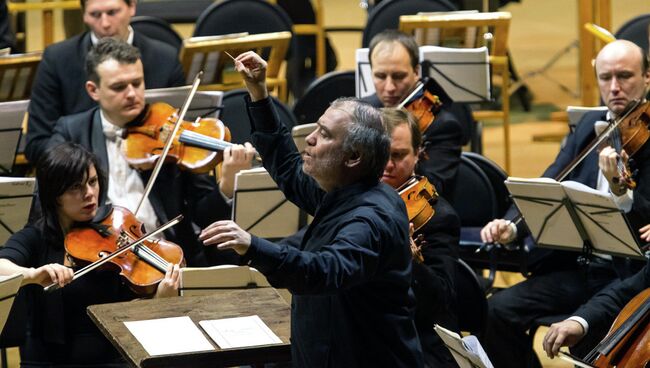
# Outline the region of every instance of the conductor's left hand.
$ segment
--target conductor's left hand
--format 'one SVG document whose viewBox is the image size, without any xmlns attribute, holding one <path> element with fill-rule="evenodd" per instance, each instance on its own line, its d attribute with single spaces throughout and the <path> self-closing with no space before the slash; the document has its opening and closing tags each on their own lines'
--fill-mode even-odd
<svg viewBox="0 0 650 368">
<path fill-rule="evenodd" d="M 251 235 L 242 229 L 234 222 L 229 220 L 218 221 L 211 224 L 202 231 L 199 238 L 206 245 L 217 245 L 218 249 L 233 249 L 240 255 L 244 255 L 249 249 L 251 242 Z"/>
</svg>

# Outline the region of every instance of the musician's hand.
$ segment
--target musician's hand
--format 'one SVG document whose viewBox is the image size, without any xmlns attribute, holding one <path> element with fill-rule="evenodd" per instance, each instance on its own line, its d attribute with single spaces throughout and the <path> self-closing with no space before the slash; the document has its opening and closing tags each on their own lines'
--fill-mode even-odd
<svg viewBox="0 0 650 368">
<path fill-rule="evenodd" d="M 180 266 L 177 264 L 173 264 L 169 263 L 164 278 L 159 282 L 154 298 L 161 298 L 178 296 L 178 290 L 180 286 Z"/>
<path fill-rule="evenodd" d="M 246 142 L 245 145 L 241 145 L 237 144 L 225 149 L 223 153 L 223 161 L 221 171 L 221 176 L 219 182 L 219 186 L 222 193 L 228 198 L 232 198 L 234 190 L 234 184 L 235 176 L 239 171 L 252 168 L 252 161 L 255 155 L 256 151 L 250 143 Z"/>
<path fill-rule="evenodd" d="M 609 146 L 602 149 L 599 154 L 599 167 L 609 184 L 612 194 L 621 195 L 625 192 L 621 188 L 619 164 L 619 154 L 611 147 Z M 629 158 L 626 152 L 622 149 L 620 156 L 623 165 L 627 164 Z"/>
<path fill-rule="evenodd" d="M 650 242 L 650 224 L 648 224 L 639 229 L 640 234 L 641 232 L 640 238 L 645 241 L 648 242 Z"/>
<path fill-rule="evenodd" d="M 515 240 L 516 235 L 511 225 L 511 221 L 502 219 L 495 219 L 484 226 L 480 233 L 482 241 L 485 243 L 499 243 L 504 244 L 509 243 Z"/>
<path fill-rule="evenodd" d="M 233 249 L 240 255 L 244 255 L 249 249 L 251 242 L 251 235 L 239 227 L 235 222 L 228 220 L 224 221 L 218 221 L 211 224 L 202 231 L 199 238 L 206 245 L 217 245 L 218 249 Z"/>
<path fill-rule="evenodd" d="M 28 268 L 24 275 L 25 283 L 29 283 L 38 284 L 44 287 L 48 286 L 53 283 L 55 283 L 62 287 L 71 282 L 74 275 L 73 269 L 56 263 L 52 263 L 36 268 Z"/>
<path fill-rule="evenodd" d="M 574 345 L 584 336 L 585 332 L 581 324 L 576 321 L 567 319 L 567 320 L 552 324 L 546 334 L 543 340 L 543 348 L 549 358 L 553 358 L 558 355 L 561 346 L 568 346 L 570 347 Z"/>
<path fill-rule="evenodd" d="M 268 97 L 268 91 L 266 85 L 266 74 L 267 62 L 260 57 L 259 55 L 252 51 L 248 51 L 241 54 L 235 58 L 235 68 L 242 76 L 246 84 L 248 90 L 253 102 Z"/>
</svg>

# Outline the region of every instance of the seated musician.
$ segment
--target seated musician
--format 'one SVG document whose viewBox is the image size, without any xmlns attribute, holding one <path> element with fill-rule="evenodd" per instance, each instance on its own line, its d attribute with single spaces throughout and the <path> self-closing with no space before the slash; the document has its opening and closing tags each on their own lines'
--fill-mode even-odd
<svg viewBox="0 0 650 368">
<path fill-rule="evenodd" d="M 14 234 L 0 250 L 0 276 L 20 273 L 24 276 L 23 285 L 33 285 L 47 286 L 55 282 L 63 289 L 44 293 L 43 288 L 31 286 L 27 291 L 29 317 L 26 342 L 20 347 L 21 367 L 55 367 L 64 366 L 87 367 L 117 367 L 126 366 L 119 353 L 92 322 L 86 312 L 86 307 L 90 305 L 131 300 L 140 296 L 133 292 L 118 273 L 113 270 L 96 269 L 73 281 L 69 255 L 64 247 L 64 238 L 69 231 L 92 220 L 98 212 L 99 198 L 106 192 L 106 179 L 95 156 L 79 145 L 71 143 L 64 143 L 46 152 L 37 166 L 36 177 L 40 189 L 39 198 L 42 209 L 42 218 Z M 163 280 L 159 282 L 155 296 L 160 297 L 177 295 L 179 283 L 179 267 L 170 263 Z"/>
<path fill-rule="evenodd" d="M 30 102 L 28 110 L 29 114 L 25 153 L 28 160 L 34 164 L 47 146 L 47 142 L 53 134 L 55 123 L 60 117 L 88 110 L 96 104 L 85 92 L 86 75 L 84 69 L 86 56 L 91 47 L 100 39 L 112 37 L 120 39 L 138 48 L 140 52 L 145 72 L 145 81 L 148 88 L 159 88 L 180 86 L 185 84 L 182 68 L 178 59 L 178 52 L 171 45 L 150 38 L 132 29 L 129 24 L 136 11 L 136 0 L 80 0 L 84 22 L 90 30 L 46 48 L 31 90 Z"/>
<path fill-rule="evenodd" d="M 561 346 L 573 346 L 581 341 L 587 335 L 598 331 L 596 335 L 597 341 L 603 338 L 602 331 L 607 331 L 612 324 L 615 318 L 627 303 L 638 294 L 650 287 L 650 264 L 646 264 L 644 268 L 632 277 L 615 283 L 601 291 L 574 312 L 572 317 L 560 322 L 551 325 L 543 340 L 543 349 L 551 359 L 558 355 Z"/>
<path fill-rule="evenodd" d="M 456 298 L 454 282 L 456 265 L 454 260 L 458 257 L 458 246 L 460 231 L 460 221 L 455 211 L 443 197 L 438 196 L 431 203 L 435 214 L 413 236 L 416 240 L 421 233 L 423 241 L 420 245 L 422 261 L 414 260 L 412 285 L 416 298 L 416 306 L 415 321 L 427 365 L 431 367 L 458 367 L 448 350 L 433 329 L 434 324 L 438 324 L 450 330 L 458 330 L 458 322 L 454 307 Z M 390 157 L 386 166 L 381 181 L 396 189 L 404 186 L 419 170 L 417 165 L 419 161 L 418 154 L 422 138 L 417 123 L 407 111 L 390 108 L 383 108 L 382 117 L 391 135 Z"/>
<path fill-rule="evenodd" d="M 532 263 L 528 266 L 533 275 L 523 282 L 495 294 L 488 301 L 488 320 L 483 345 L 495 367 L 514 367 L 539 366 L 539 361 L 532 348 L 532 336 L 528 336 L 527 331 L 535 319 L 545 316 L 571 313 L 614 279 L 631 276 L 639 267 L 629 267 L 622 259 L 614 258 L 613 262 L 606 257 L 594 256 L 588 265 L 578 265 L 575 253 L 535 249 L 529 256 Z M 569 134 L 565 144 L 553 163 L 544 173 L 543 177 L 556 177 L 596 136 L 594 128 L 596 122 L 619 118 L 631 101 L 643 98 L 650 81 L 648 62 L 642 49 L 629 41 L 619 40 L 606 45 L 598 54 L 595 65 L 600 94 L 608 109 L 607 113 L 595 112 L 587 113 L 579 123 L 575 131 Z M 610 191 L 618 202 L 620 208 L 629 211 L 628 216 L 635 228 L 647 223 L 650 212 L 650 167 L 649 151 L 647 142 L 633 157 L 634 161 L 632 172 L 638 170 L 636 177 L 637 186 L 634 192 L 621 186 L 611 168 L 610 159 L 617 156 L 610 148 L 603 149 L 600 161 L 602 165 L 600 171 L 598 152 L 591 152 L 566 178 L 603 191 Z M 505 219 L 497 219 L 486 225 L 480 234 L 484 242 L 510 243 L 517 239 L 523 239 L 527 234 L 523 221 L 517 224 Z M 515 218 L 514 208 L 506 218 Z M 578 356 L 586 351 L 575 351 Z M 583 348 L 589 349 L 586 343 Z"/>
<path fill-rule="evenodd" d="M 373 37 L 370 43 L 369 52 L 369 57 L 376 94 L 365 98 L 365 101 L 376 107 L 396 107 L 413 91 L 420 77 L 419 48 L 414 38 L 403 33 L 393 30 L 386 30 Z M 423 148 L 426 155 L 434 159 L 421 161 L 419 167 L 422 174 L 428 177 L 443 196 L 449 196 L 460 161 L 461 148 L 463 136 L 463 128 L 462 119 L 467 119 L 468 107 L 461 104 L 443 104 L 442 108 L 436 116 L 434 121 L 423 134 Z"/>
<path fill-rule="evenodd" d="M 288 131 L 280 121 L 268 94 L 265 78 L 267 63 L 254 52 L 246 52 L 236 58 L 235 66 L 245 80 L 249 93 L 247 104 L 253 132 L 253 142 L 262 157 L 264 165 L 288 199 L 315 217 L 309 226 L 300 245 L 296 247 L 272 243 L 247 233 L 232 221 L 218 221 L 203 230 L 201 237 L 206 245 L 216 245 L 220 249 L 235 249 L 244 260 L 264 274 L 274 287 L 288 288 L 292 294 L 291 329 L 292 364 L 301 367 L 423 367 L 422 353 L 413 320 L 413 295 L 411 291 L 411 252 L 408 246 L 408 224 L 404 203 L 393 189 L 378 182 L 389 157 L 390 141 L 378 110 L 355 99 L 341 99 L 334 102 L 318 120 L 318 128 L 306 138 L 307 146 L 301 156 L 297 150 Z"/>
<path fill-rule="evenodd" d="M 144 81 L 143 68 L 138 50 L 125 42 L 110 38 L 99 40 L 86 57 L 88 79 L 85 89 L 98 106 L 86 111 L 61 118 L 57 123 L 50 145 L 65 141 L 73 141 L 96 153 L 100 162 L 100 168 L 108 173 L 109 185 L 102 202 L 106 199 L 113 204 L 125 207 L 134 212 L 143 194 L 152 170 L 139 171 L 129 166 L 121 147 L 129 137 L 123 138 L 124 128 L 140 124 L 147 110 L 144 99 Z M 165 237 L 183 247 L 188 266 L 203 266 L 220 263 L 237 263 L 237 256 L 233 253 L 213 252 L 207 260 L 204 248 L 198 241 L 192 224 L 206 226 L 215 220 L 230 218 L 230 207 L 225 196 L 221 194 L 213 177 L 183 171 L 176 165 L 169 163 L 164 165 L 149 196 L 145 198 L 137 217 L 144 223 L 147 229 L 153 229 L 180 214 L 185 216 L 181 223 L 165 231 Z M 225 153 L 224 170 L 232 181 L 233 172 L 250 166 L 254 150 L 240 146 L 235 149 L 235 154 L 229 150 Z M 232 184 L 221 183 L 232 189 Z"/>
</svg>

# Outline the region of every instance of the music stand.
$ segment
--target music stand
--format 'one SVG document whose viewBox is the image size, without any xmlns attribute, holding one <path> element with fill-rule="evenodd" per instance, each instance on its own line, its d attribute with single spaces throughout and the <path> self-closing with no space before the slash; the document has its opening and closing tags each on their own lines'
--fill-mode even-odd
<svg viewBox="0 0 650 368">
<path fill-rule="evenodd" d="M 186 120 L 193 120 L 197 117 L 209 117 L 218 118 L 222 108 L 223 92 L 219 91 L 197 91 L 194 96 L 191 102 L 186 116 Z M 147 103 L 164 102 L 175 107 L 180 108 L 188 96 L 191 86 L 182 86 L 169 88 L 149 89 L 145 90 L 145 99 Z"/>
<path fill-rule="evenodd" d="M 0 103 L 0 174 L 6 175 L 12 171 L 22 133 L 22 125 L 29 102 L 29 100 L 20 100 Z"/>
<path fill-rule="evenodd" d="M 247 266 L 223 265 L 218 266 L 197 268 L 191 267 L 186 267 L 181 269 L 181 275 L 179 291 L 179 296 L 196 296 L 205 295 L 221 289 L 235 289 L 265 287 L 271 287 L 265 276 L 255 269 Z"/>
<path fill-rule="evenodd" d="M 487 47 L 473 48 L 451 48 L 435 46 L 421 46 L 420 53 L 422 76 L 431 78 L 436 81 L 454 102 L 471 103 L 489 102 L 491 98 L 490 90 L 489 57 Z"/>
<path fill-rule="evenodd" d="M 243 170 L 236 175 L 234 198 L 232 210 L 232 220 L 244 229 L 254 235 L 272 240 L 278 240 L 293 234 L 306 224 L 301 223 L 300 209 L 292 203 L 287 200 L 267 171 L 262 168 Z"/>
<path fill-rule="evenodd" d="M 35 183 L 35 178 L 22 178 L 0 177 L 0 244 L 4 244 L 15 231 L 22 229 L 27 222 L 32 201 Z"/>
<path fill-rule="evenodd" d="M 639 242 L 623 212 L 619 209 L 610 194 L 599 192 L 582 184 L 570 181 L 560 182 L 547 178 L 532 179 L 508 178 L 505 183 L 512 196 L 514 202 L 525 219 L 532 236 L 538 246 L 582 252 L 587 258 L 594 251 L 606 254 L 626 257 L 643 258 Z"/>
<path fill-rule="evenodd" d="M 13 275 L 0 277 L 0 331 L 3 330 L 8 318 L 15 298 L 21 285 L 23 278 L 23 274 L 15 274 Z"/>
</svg>

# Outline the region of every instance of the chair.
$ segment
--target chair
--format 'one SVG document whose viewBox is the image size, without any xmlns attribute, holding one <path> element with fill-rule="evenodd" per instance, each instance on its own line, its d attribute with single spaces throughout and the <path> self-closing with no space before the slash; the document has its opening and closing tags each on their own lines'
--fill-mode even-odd
<svg viewBox="0 0 650 368">
<path fill-rule="evenodd" d="M 170 45 L 174 47 L 179 52 L 182 46 L 183 42 L 182 38 L 178 34 L 165 20 L 151 16 L 136 16 L 131 19 L 131 24 L 134 30 L 148 37 Z"/>
<path fill-rule="evenodd" d="M 510 171 L 510 108 L 509 95 L 510 73 L 507 52 L 508 31 L 511 17 L 510 13 L 504 12 L 495 12 L 491 13 L 466 13 L 439 15 L 401 15 L 399 29 L 406 33 L 415 35 L 419 33 L 425 34 L 430 30 L 439 30 L 441 43 L 445 45 L 445 41 L 452 41 L 456 44 L 462 43 L 462 47 L 478 47 L 486 44 L 486 34 L 490 33 L 489 61 L 492 69 L 492 80 L 500 82 L 501 109 L 488 111 L 474 111 L 474 120 L 481 121 L 487 119 L 499 119 L 503 120 L 504 134 L 505 166 L 506 172 Z M 463 32 L 464 36 L 459 37 L 459 32 Z"/>
<path fill-rule="evenodd" d="M 196 23 L 193 36 L 205 36 L 220 35 L 243 32 L 254 34 L 286 31 L 291 33 L 293 25 L 289 17 L 281 8 L 266 1 L 260 0 L 224 0 L 213 4 L 206 9 L 200 16 Z"/>
<path fill-rule="evenodd" d="M 282 101 L 286 101 L 286 94 L 287 82 L 285 77 L 280 75 L 281 67 L 287 52 L 291 38 L 291 32 L 277 32 L 251 35 L 241 34 L 205 37 L 194 37 L 184 41 L 180 54 L 180 58 L 185 74 L 190 82 L 202 69 L 205 73 L 200 88 L 204 90 L 218 90 L 225 91 L 245 87 L 239 74 L 234 69 L 233 62 L 227 54 L 236 55 L 249 50 L 254 50 L 265 58 L 268 62 L 266 80 L 269 87 L 275 89 L 277 95 Z"/>
<path fill-rule="evenodd" d="M 447 0 L 384 0 L 369 13 L 367 23 L 362 35 L 362 47 L 368 47 L 371 40 L 376 34 L 386 29 L 398 29 L 400 16 L 408 14 L 416 14 L 420 12 L 445 12 L 459 10 Z"/>
<path fill-rule="evenodd" d="M 250 140 L 250 123 L 244 98 L 249 93 L 245 90 L 239 89 L 226 92 L 223 97 L 223 109 L 221 113 L 221 119 L 225 125 L 229 127 L 232 137 L 231 142 L 243 144 L 243 143 Z M 289 130 L 296 124 L 295 118 L 289 109 L 281 102 L 277 99 L 272 97 L 281 120 L 285 124 Z"/>
<path fill-rule="evenodd" d="M 615 34 L 615 38 L 628 40 L 633 42 L 646 51 L 646 55 L 649 51 L 650 14 L 643 14 L 632 19 L 623 24 Z"/>
<path fill-rule="evenodd" d="M 11 101 L 28 99 L 30 96 L 31 88 L 36 72 L 38 66 L 42 57 L 41 51 L 27 54 L 16 54 L 0 57 L 0 101 Z"/>
<path fill-rule="evenodd" d="M 331 102 L 340 97 L 355 97 L 355 75 L 354 71 L 337 71 L 328 73 L 320 78 L 311 83 L 301 98 L 297 100 L 293 108 L 294 115 L 299 124 L 310 123 L 315 122 L 329 106 Z"/>
<path fill-rule="evenodd" d="M 504 183 L 508 176 L 504 170 L 494 162 L 482 155 L 472 152 L 463 152 L 461 155 L 469 159 L 478 166 L 487 176 L 493 188 L 496 200 L 496 218 L 502 218 L 513 203 L 508 190 Z"/>
<path fill-rule="evenodd" d="M 456 292 L 456 313 L 458 317 L 459 329 L 462 331 L 469 332 L 473 335 L 480 337 L 484 330 L 487 316 L 487 303 L 486 294 L 481 282 L 472 268 L 461 259 L 456 260 L 456 276 L 454 280 Z"/>
<path fill-rule="evenodd" d="M 170 23 L 195 23 L 203 11 L 213 4 L 215 0 L 162 0 L 160 1 L 138 1 L 136 9 L 136 16 L 150 16 L 158 18 Z"/>
</svg>

